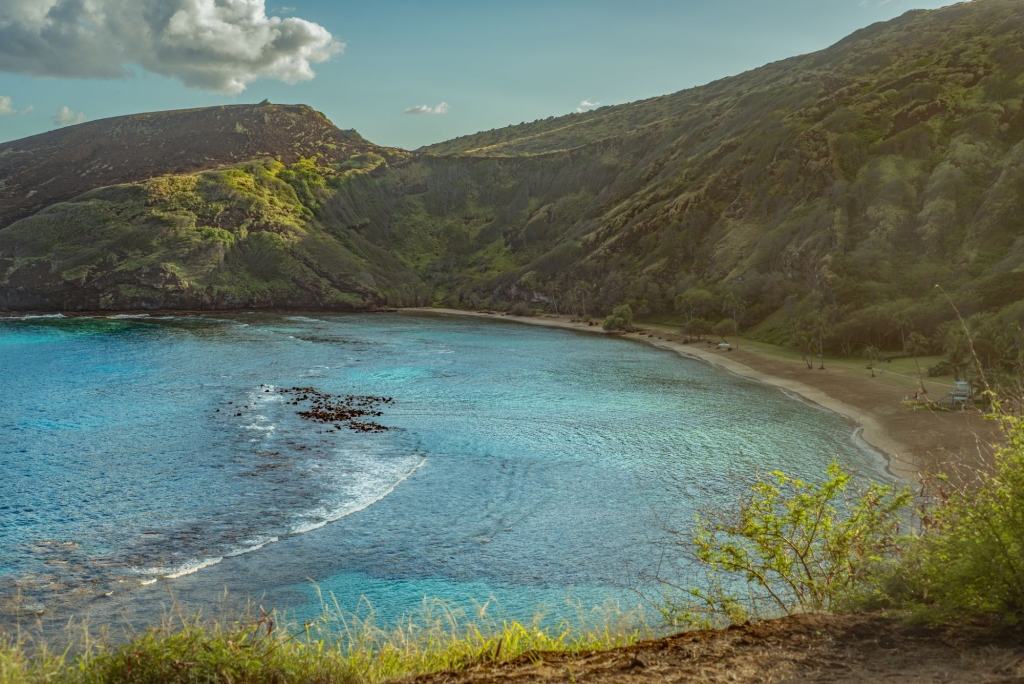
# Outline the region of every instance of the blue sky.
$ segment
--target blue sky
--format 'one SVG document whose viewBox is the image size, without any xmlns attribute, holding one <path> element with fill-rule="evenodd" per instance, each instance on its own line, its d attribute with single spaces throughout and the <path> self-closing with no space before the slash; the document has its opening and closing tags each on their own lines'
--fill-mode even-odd
<svg viewBox="0 0 1024 684">
<path fill-rule="evenodd" d="M 201 35 L 209 13 L 202 5 L 233 3 L 255 13 L 261 0 L 91 0 L 107 6 L 106 27 L 78 40 L 46 44 L 37 28 L 50 19 L 31 14 L 40 4 L 66 3 L 70 0 L 0 0 L 0 37 L 0 140 L 11 140 L 56 128 L 55 115 L 65 107 L 63 122 L 149 111 L 249 102 L 306 103 L 323 112 L 342 128 L 354 128 L 375 143 L 411 148 L 473 132 L 573 111 L 583 102 L 616 104 L 678 91 L 794 55 L 822 49 L 859 28 L 915 8 L 936 8 L 949 0 L 504 0 L 286 0 L 287 5 L 270 0 L 264 9 L 269 17 L 287 17 L 298 38 L 273 44 L 282 59 L 272 65 L 251 63 L 242 53 L 273 21 L 249 23 L 237 51 L 226 58 L 215 35 L 207 44 L 120 45 L 118 41 L 134 42 L 133 11 L 158 1 L 160 9 L 181 5 L 193 13 L 182 31 Z M 307 46 L 312 79 L 289 51 L 300 41 Z M 97 54 L 113 44 L 123 64 L 111 72 L 110 57 Z M 416 106 L 440 113 L 406 114 Z M 2 45 L 28 46 L 18 54 Z M 76 30 L 89 23 L 72 17 Z"/>
</svg>

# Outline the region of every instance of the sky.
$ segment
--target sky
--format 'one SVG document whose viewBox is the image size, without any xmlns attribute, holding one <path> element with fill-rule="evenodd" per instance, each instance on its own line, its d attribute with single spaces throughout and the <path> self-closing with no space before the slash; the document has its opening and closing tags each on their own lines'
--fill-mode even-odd
<svg viewBox="0 0 1024 684">
<path fill-rule="evenodd" d="M 602 105 L 617 104 L 680 91 L 785 58 L 822 49 L 861 27 L 917 9 L 939 8 L 951 0 L 361 0 L 0 0 L 0 141 L 8 141 L 89 120 L 149 111 L 260 102 L 307 104 L 325 113 L 339 128 L 354 128 L 373 143 L 410 149 L 462 135 Z"/>
</svg>

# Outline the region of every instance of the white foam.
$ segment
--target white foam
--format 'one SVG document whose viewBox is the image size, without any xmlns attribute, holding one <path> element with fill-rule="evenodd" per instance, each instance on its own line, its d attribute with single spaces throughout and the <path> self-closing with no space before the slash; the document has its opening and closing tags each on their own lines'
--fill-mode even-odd
<svg viewBox="0 0 1024 684">
<path fill-rule="evenodd" d="M 272 537 L 245 540 L 240 543 L 248 545 L 231 550 L 222 556 L 191 560 L 167 572 L 162 568 L 148 568 L 134 572 L 151 577 L 140 582 L 141 586 L 149 586 L 161 580 L 176 579 L 190 575 L 220 563 L 226 558 L 233 558 L 257 551 L 280 540 L 276 535 Z M 367 509 L 385 498 L 395 491 L 399 485 L 406 481 L 427 462 L 427 458 L 422 458 L 418 463 L 383 491 L 364 500 L 330 511 L 314 511 L 321 514 L 321 519 L 294 526 L 288 533 L 298 535 L 319 529 L 330 523 Z"/>
<path fill-rule="evenodd" d="M 322 520 L 296 525 L 291 530 L 291 534 L 303 534 L 323 527 L 330 523 L 335 522 L 350 515 L 360 512 L 379 502 L 394 492 L 397 487 L 408 479 L 426 463 L 427 459 L 423 458 L 420 462 L 383 492 L 370 499 L 328 512 L 322 513 Z"/>
<path fill-rule="evenodd" d="M 176 579 L 193 574 L 201 570 L 220 563 L 224 557 L 214 557 L 212 558 L 200 559 L 187 562 L 178 568 L 162 576 L 167 579 Z"/>
<path fill-rule="evenodd" d="M 265 416 L 257 416 L 255 423 L 248 425 L 241 425 L 242 429 L 253 430 L 264 432 L 273 433 L 276 429 L 275 424 L 263 425 L 257 424 L 260 422 L 264 422 L 268 420 Z"/>
<path fill-rule="evenodd" d="M 248 540 L 248 542 L 242 542 L 252 544 L 252 545 L 231 551 L 231 552 L 225 554 L 225 557 L 236 557 L 260 550 L 261 549 L 268 545 L 279 541 L 279 537 L 274 536 L 258 542 L 254 540 Z"/>
<path fill-rule="evenodd" d="M 191 560 L 167 572 L 161 568 L 153 568 L 137 571 L 141 574 L 152 575 L 157 576 L 140 582 L 142 586 L 148 586 L 153 584 L 162 579 L 177 579 L 194 573 L 222 562 L 223 558 L 222 556 L 208 558 Z"/>
<path fill-rule="evenodd" d="M 47 319 L 61 319 L 66 317 L 62 314 L 59 313 L 55 314 L 28 314 L 20 316 L 11 316 L 10 318 L 17 320 Z"/>
<path fill-rule="evenodd" d="M 262 385 L 255 388 L 249 392 L 249 402 L 254 404 L 258 402 L 280 402 L 284 401 L 284 397 L 277 390 L 275 386 L 271 385 Z"/>
</svg>

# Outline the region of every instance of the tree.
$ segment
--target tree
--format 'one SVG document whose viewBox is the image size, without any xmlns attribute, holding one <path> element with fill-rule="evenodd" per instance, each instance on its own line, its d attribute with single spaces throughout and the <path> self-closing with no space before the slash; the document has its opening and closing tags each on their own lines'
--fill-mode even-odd
<svg viewBox="0 0 1024 684">
<path fill-rule="evenodd" d="M 953 372 L 955 380 L 959 381 L 962 373 L 966 380 L 966 371 L 970 364 L 971 353 L 970 344 L 967 331 L 961 321 L 951 321 L 940 327 L 939 334 L 942 341 L 942 351 L 946 360 Z"/>
<path fill-rule="evenodd" d="M 814 334 L 810 331 L 806 329 L 801 329 L 796 332 L 792 339 L 792 343 L 800 350 L 802 359 L 806 364 L 808 369 L 814 369 L 810 359 L 816 347 Z"/>
<path fill-rule="evenodd" d="M 628 304 L 614 307 L 612 314 L 607 317 L 603 325 L 604 329 L 608 331 L 623 331 L 628 332 L 632 330 L 633 316 L 632 310 Z"/>
<path fill-rule="evenodd" d="M 714 325 L 712 329 L 712 332 L 720 337 L 723 341 L 727 342 L 727 334 L 733 330 L 733 321 L 729 319 L 724 319 Z"/>
<path fill-rule="evenodd" d="M 908 312 L 904 310 L 897 310 L 889 313 L 889 317 L 893 325 L 899 330 L 903 351 L 905 352 L 909 351 L 907 346 L 908 342 L 905 332 L 913 326 L 913 322 Z"/>
<path fill-rule="evenodd" d="M 588 293 L 590 292 L 590 285 L 585 281 L 581 280 L 577 280 L 574 286 L 574 290 L 581 307 L 581 316 L 586 319 L 587 313 L 587 305 L 586 305 Z"/>
<path fill-rule="evenodd" d="M 823 314 L 819 314 L 812 319 L 808 331 L 816 338 L 821 362 L 820 369 L 825 369 L 824 365 L 823 342 L 824 338 L 830 336 L 832 332 L 832 327 L 827 317 Z"/>
<path fill-rule="evenodd" d="M 873 345 L 866 345 L 862 353 L 864 357 L 868 360 L 869 368 L 871 371 L 871 377 L 875 377 L 874 370 L 874 365 L 877 361 L 879 357 L 879 348 Z"/>
<path fill-rule="evenodd" d="M 686 323 L 684 326 L 684 331 L 690 336 L 696 336 L 697 340 L 700 341 L 704 335 L 708 334 L 713 330 L 710 322 L 702 318 L 694 318 Z"/>
<path fill-rule="evenodd" d="M 683 314 L 684 319 L 687 324 L 698 316 L 710 307 L 714 299 L 714 295 L 710 292 L 702 288 L 690 288 L 676 297 L 676 306 Z"/>
<path fill-rule="evenodd" d="M 913 331 L 910 335 L 908 341 L 908 351 L 913 354 L 916 368 L 918 373 L 921 392 L 926 394 L 926 390 L 923 383 L 923 378 L 918 359 L 919 354 L 924 354 L 928 352 L 927 339 L 922 335 Z"/>
<path fill-rule="evenodd" d="M 738 347 L 738 315 L 745 310 L 745 303 L 732 292 L 730 290 L 723 299 L 723 311 L 727 311 L 731 313 L 734 337 Z"/>
</svg>

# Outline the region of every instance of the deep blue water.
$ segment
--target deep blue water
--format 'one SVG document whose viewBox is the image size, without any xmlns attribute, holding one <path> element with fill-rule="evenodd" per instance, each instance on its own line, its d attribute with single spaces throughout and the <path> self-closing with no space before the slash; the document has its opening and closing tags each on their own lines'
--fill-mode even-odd
<svg viewBox="0 0 1024 684">
<path fill-rule="evenodd" d="M 742 496 L 758 471 L 781 469 L 813 479 L 833 457 L 864 474 L 878 475 L 878 458 L 853 443 L 853 424 L 768 387 L 636 342 L 479 319 L 402 314 L 305 316 L 239 315 L 215 317 L 0 320 L 0 595 L 19 593 L 39 606 L 144 605 L 167 595 L 159 576 L 181 595 L 204 603 L 224 588 L 302 613 L 316 609 L 315 583 L 350 609 L 364 594 L 386 618 L 414 609 L 425 595 L 458 600 L 496 596 L 510 614 L 527 615 L 570 594 L 587 604 L 621 596 L 663 558 L 666 525 L 686 525 L 700 507 L 726 506 Z M 329 393 L 393 396 L 380 421 L 393 429 L 385 433 L 328 432 L 298 417 L 279 389 L 307 385 Z"/>
</svg>

